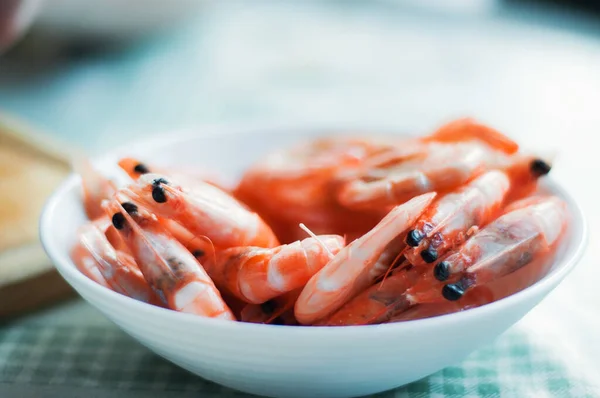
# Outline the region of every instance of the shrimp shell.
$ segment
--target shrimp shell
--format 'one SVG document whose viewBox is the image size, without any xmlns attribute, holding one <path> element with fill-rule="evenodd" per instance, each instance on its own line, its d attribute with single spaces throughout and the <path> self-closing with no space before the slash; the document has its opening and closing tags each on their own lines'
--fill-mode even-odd
<svg viewBox="0 0 600 398">
<path fill-rule="evenodd" d="M 242 247 L 230 248 L 217 253 L 215 262 L 209 261 L 205 263 L 206 270 L 218 287 L 227 291 L 248 303 L 259 304 L 263 303 L 282 294 L 301 287 L 335 255 L 345 246 L 343 237 L 335 235 L 326 235 L 315 238 L 311 237 L 303 240 L 269 249 L 256 247 Z"/>
</svg>

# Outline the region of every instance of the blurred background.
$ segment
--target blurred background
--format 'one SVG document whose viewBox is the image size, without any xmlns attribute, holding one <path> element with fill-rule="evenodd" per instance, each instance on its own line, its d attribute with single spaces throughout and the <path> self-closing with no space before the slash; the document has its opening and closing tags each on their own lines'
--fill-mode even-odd
<svg viewBox="0 0 600 398">
<path fill-rule="evenodd" d="M 592 243 L 600 220 L 596 197 L 598 190 L 589 174 L 600 170 L 596 160 L 600 117 L 600 1 L 452 0 L 295 1 L 127 0 L 0 0 L 0 132 L 10 130 L 13 141 L 31 144 L 39 154 L 52 148 L 52 158 L 65 161 L 67 152 L 95 153 L 157 134 L 209 124 L 252 124 L 273 122 L 378 126 L 416 133 L 426 132 L 455 117 L 472 116 L 499 129 L 526 146 L 558 154 L 553 174 L 582 204 L 592 227 Z M 546 352 L 552 352 L 569 374 L 600 374 L 599 320 L 594 316 L 600 299 L 596 284 L 600 274 L 593 260 L 598 252 L 593 243 L 584 260 L 564 284 L 516 327 Z M 83 303 L 76 301 L 10 324 L 12 334 L 29 325 L 56 325 L 74 329 L 92 324 L 110 330 L 103 317 Z M 8 182 L 3 192 L 12 191 L 14 203 L 31 196 L 39 199 L 31 212 L 36 215 L 60 172 L 53 174 L 27 174 L 30 181 L 52 181 L 45 191 L 17 191 Z M 46 280 L 24 294 L 22 284 L 3 297 L 8 282 L 22 282 L 2 274 L 2 245 L 0 241 L 0 303 L 19 302 L 35 291 L 51 290 Z M 1 150 L 9 144 L 0 138 L 0 180 L 16 174 L 19 161 L 13 161 Z M 25 307 L 29 309 L 54 302 L 43 296 Z M 63 297 L 63 290 L 53 292 L 53 297 Z"/>
<path fill-rule="evenodd" d="M 388 0 L 362 1 L 287 1 L 133 0 L 85 1 L 72 0 L 3 0 L 3 16 L 15 11 L 18 27 L 32 22 L 31 30 L 0 59 L 0 108 L 77 145 L 97 151 L 151 133 L 208 123 L 284 120 L 365 122 L 426 131 L 453 117 L 471 114 L 513 135 L 531 133 L 534 139 L 588 123 L 598 100 L 598 48 L 599 25 L 594 11 L 599 2 L 551 2 L 480 0 L 430 1 Z M 10 17 L 2 16 L 4 26 L 10 26 Z M 4 43 L 12 35 L 3 28 Z"/>
</svg>

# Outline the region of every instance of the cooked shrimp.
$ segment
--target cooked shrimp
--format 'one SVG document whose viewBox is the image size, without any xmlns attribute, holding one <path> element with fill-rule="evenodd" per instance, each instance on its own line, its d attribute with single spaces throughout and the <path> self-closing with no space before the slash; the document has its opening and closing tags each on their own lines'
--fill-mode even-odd
<svg viewBox="0 0 600 398">
<path fill-rule="evenodd" d="M 270 153 L 259 162 L 249 168 L 242 178 L 241 185 L 245 185 L 247 182 L 251 184 L 254 179 L 258 179 L 262 182 L 269 182 L 288 183 L 293 181 L 300 182 L 307 179 L 314 180 L 328 179 L 335 173 L 342 169 L 348 169 L 360 165 L 365 158 L 388 148 L 391 141 L 381 139 L 377 140 L 354 137 L 319 138 L 288 148 Z"/>
<path fill-rule="evenodd" d="M 509 201 L 523 196 L 535 190 L 537 178 L 550 172 L 550 167 L 548 163 L 540 159 L 529 156 L 514 156 L 504 171 L 492 170 L 476 178 L 456 191 L 443 196 L 425 212 L 407 236 L 407 244 L 412 247 L 405 254 L 406 258 L 415 266 L 433 263 L 454 248 L 459 246 L 472 234 L 500 215 L 503 205 Z"/>
<path fill-rule="evenodd" d="M 569 218 L 566 205 L 560 198 L 551 197 L 538 197 L 534 202 L 531 198 L 525 199 L 526 204 L 523 208 L 517 203 L 516 210 L 509 211 L 480 231 L 463 245 L 458 251 L 450 255 L 443 261 L 436 265 L 434 274 L 438 280 L 445 281 L 456 275 L 461 275 L 460 281 L 448 284 L 443 289 L 443 296 L 448 300 L 456 300 L 473 287 L 484 284 L 516 271 L 536 259 L 548 255 L 565 229 Z"/>
<path fill-rule="evenodd" d="M 338 174 L 343 171 L 348 172 L 358 166 L 366 156 L 381 150 L 387 144 L 376 142 L 370 142 L 364 139 L 339 137 L 328 139 L 319 139 L 269 154 L 262 160 L 249 168 L 244 174 L 234 194 L 240 200 L 259 213 L 272 228 L 283 243 L 290 243 L 304 237 L 296 225 L 303 223 L 307 225 L 317 234 L 362 235 L 373 227 L 383 216 L 382 212 L 358 212 L 345 209 L 337 203 L 334 192 Z"/>
<path fill-rule="evenodd" d="M 370 169 L 359 178 L 347 182 L 340 187 L 337 196 L 339 203 L 348 208 L 355 209 L 370 209 L 396 205 L 424 193 L 432 191 L 440 192 L 447 192 L 458 187 L 489 169 L 501 167 L 508 162 L 509 156 L 480 142 L 474 141 L 451 143 L 428 143 L 427 156 L 408 159 L 400 158 L 397 163 L 388 163 Z"/>
<path fill-rule="evenodd" d="M 102 201 L 108 199 L 113 196 L 117 189 L 116 185 L 111 181 L 100 173 L 85 159 L 81 159 L 73 163 L 73 169 L 80 175 L 83 191 L 83 202 L 85 211 L 87 216 L 91 221 L 104 216 L 104 212 L 102 208 Z"/>
<path fill-rule="evenodd" d="M 122 191 L 138 200 L 153 212 L 160 217 L 176 221 L 196 236 L 206 238 L 218 249 L 224 249 L 232 247 L 253 246 L 268 248 L 278 246 L 279 242 L 273 232 L 260 216 L 248 209 L 228 194 L 217 188 L 201 181 L 197 181 L 193 190 L 187 190 L 170 178 L 154 174 L 147 174 L 140 176 L 137 182 Z"/>
<path fill-rule="evenodd" d="M 110 221 L 107 217 L 103 217 L 94 222 L 88 223 L 81 227 L 78 235 L 80 243 L 97 263 L 98 269 L 112 290 L 137 300 L 157 305 L 162 305 L 161 301 L 152 290 L 144 278 L 135 261 L 129 254 L 118 251 L 110 244 L 105 234 L 106 230 L 111 226 Z"/>
<path fill-rule="evenodd" d="M 117 193 L 116 200 L 111 202 L 106 206 L 106 210 L 114 225 L 128 245 L 145 278 L 149 284 L 157 293 L 170 309 L 209 317 L 235 320 L 234 316 L 205 270 L 189 251 L 170 234 L 151 213 L 132 202 L 131 199 L 121 193 Z"/>
<path fill-rule="evenodd" d="M 556 242 L 566 222 L 564 203 L 557 198 L 538 198 L 534 204 L 530 198 L 525 200 L 526 204 L 498 219 L 477 233 L 455 253 L 451 254 L 441 263 L 442 270 L 436 269 L 435 277 L 427 270 L 421 271 L 419 267 L 399 269 L 381 283 L 375 284 L 349 302 L 333 315 L 318 324 L 335 326 L 368 324 L 386 322 L 391 319 L 404 320 L 453 312 L 485 304 L 505 297 L 523 289 L 545 275 L 557 249 Z M 459 260 L 470 264 L 464 273 L 458 266 Z M 458 267 L 454 271 L 444 263 L 450 261 Z M 448 300 L 460 300 L 456 303 L 448 304 Z M 522 213 L 516 212 L 530 212 L 529 217 Z M 502 221 L 508 214 L 513 216 Z M 449 279 L 452 283 L 444 286 Z M 465 291 L 465 298 L 460 298 Z"/>
<path fill-rule="evenodd" d="M 399 238 L 416 220 L 431 203 L 435 197 L 437 193 L 428 193 L 415 198 L 392 209 L 376 227 L 344 248 L 322 269 L 309 280 L 299 297 L 295 305 L 295 314 L 298 321 L 302 324 L 310 324 L 331 314 L 338 309 L 350 299 L 371 285 L 387 269 L 378 269 L 378 259 L 393 240 Z"/>
<path fill-rule="evenodd" d="M 262 248 L 249 246 L 243 247 L 236 247 L 217 252 L 215 261 L 208 260 L 204 263 L 206 269 L 218 288 L 225 290 L 248 303 L 259 304 L 263 303 L 282 294 L 301 287 L 335 255 L 344 247 L 344 238 L 336 235 L 325 235 L 327 236 L 311 237 L 293 243 L 272 248 Z"/>
<path fill-rule="evenodd" d="M 554 262 L 558 247 L 555 243 L 546 255 L 541 256 L 535 259 L 530 263 L 514 272 L 485 284 L 477 286 L 466 292 L 464 296 L 455 301 L 449 301 L 420 304 L 414 306 L 403 312 L 401 311 L 392 316 L 389 322 L 396 322 L 408 320 L 419 319 L 442 315 L 478 307 L 504 298 L 514 294 L 530 286 L 544 277 L 548 272 Z"/>
</svg>

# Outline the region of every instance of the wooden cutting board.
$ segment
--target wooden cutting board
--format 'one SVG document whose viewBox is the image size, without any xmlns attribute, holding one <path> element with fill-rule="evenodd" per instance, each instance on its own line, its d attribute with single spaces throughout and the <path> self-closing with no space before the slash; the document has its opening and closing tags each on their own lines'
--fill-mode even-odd
<svg viewBox="0 0 600 398">
<path fill-rule="evenodd" d="M 43 134 L 37 132 L 14 119 L 0 113 L 0 320 L 6 320 L 56 303 L 74 295 L 73 291 L 55 270 L 39 243 L 38 230 L 38 223 L 42 208 L 49 196 L 70 171 L 70 154 L 73 150 Z"/>
</svg>

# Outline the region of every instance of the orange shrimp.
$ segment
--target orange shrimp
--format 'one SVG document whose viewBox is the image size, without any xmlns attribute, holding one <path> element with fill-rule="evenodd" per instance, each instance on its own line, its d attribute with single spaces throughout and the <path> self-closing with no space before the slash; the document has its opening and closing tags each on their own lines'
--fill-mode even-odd
<svg viewBox="0 0 600 398">
<path fill-rule="evenodd" d="M 337 203 L 334 193 L 337 175 L 342 171 L 348 172 L 360 165 L 366 156 L 382 150 L 388 144 L 383 142 L 370 142 L 365 139 L 346 137 L 337 137 L 325 139 L 318 139 L 270 154 L 245 172 L 234 193 L 237 198 L 259 213 L 269 224 L 283 243 L 290 243 L 302 238 L 302 232 L 296 227 L 300 223 L 306 224 L 317 234 L 361 235 L 375 226 L 383 216 L 382 212 L 363 212 L 351 211 L 342 207 Z"/>
<path fill-rule="evenodd" d="M 246 302 L 254 304 L 260 304 L 285 293 L 301 287 L 335 255 L 345 246 L 343 237 L 335 235 L 326 235 L 317 237 L 311 237 L 293 243 L 272 248 L 262 248 L 249 246 L 231 248 L 218 252 L 214 262 L 210 261 L 205 262 L 205 268 L 218 288 L 229 292 Z"/>
<path fill-rule="evenodd" d="M 87 216 L 90 220 L 94 220 L 105 215 L 102 206 L 102 201 L 108 199 L 113 196 L 117 189 L 115 184 L 100 173 L 85 159 L 82 159 L 73 163 L 73 169 L 81 176 L 81 180 L 83 191 L 83 202 L 85 211 Z"/>
<path fill-rule="evenodd" d="M 437 266 L 434 275 L 429 269 L 411 268 L 399 269 L 381 283 L 370 287 L 345 305 L 332 316 L 324 320 L 319 324 L 328 325 L 354 325 L 387 322 L 394 314 L 399 314 L 416 305 L 427 304 L 442 304 L 449 300 L 458 300 L 467 289 L 488 284 L 489 291 L 506 291 L 507 283 L 502 284 L 496 280 L 522 267 L 536 258 L 545 263 L 552 250 L 551 246 L 566 223 L 564 204 L 558 198 L 540 199 L 536 203 L 507 214 L 514 214 L 510 217 L 502 216 L 477 233 L 456 252 L 451 254 Z M 520 276 L 527 284 L 541 274 L 537 271 L 540 267 L 534 264 L 532 269 L 523 272 Z M 470 263 L 471 272 L 462 272 L 466 266 L 458 269 L 460 260 Z M 461 306 L 441 305 L 440 311 L 452 311 Z M 509 285 L 516 287 L 522 285 L 513 281 Z M 537 247 L 532 240 L 538 239 Z M 455 265 L 457 269 L 452 269 L 450 264 Z M 545 216 L 547 224 L 542 225 Z M 443 282 L 453 282 L 445 286 Z M 480 296 L 477 300 L 484 304 Z M 526 212 L 531 214 L 528 218 Z"/>
<path fill-rule="evenodd" d="M 117 193 L 116 200 L 107 204 L 106 211 L 115 227 L 128 245 L 142 273 L 149 284 L 167 305 L 169 309 L 209 317 L 231 320 L 235 320 L 233 313 L 224 301 L 216 287 L 201 265 L 190 252 L 165 229 L 155 216 L 136 204 L 132 200 L 122 193 Z"/>
<path fill-rule="evenodd" d="M 230 195 L 211 185 L 197 180 L 193 190 L 187 190 L 170 178 L 155 174 L 143 174 L 137 182 L 122 190 L 148 208 L 159 217 L 174 220 L 196 236 L 208 238 L 216 248 L 221 250 L 232 247 L 247 246 L 254 246 L 268 248 L 278 246 L 279 242 L 271 229 L 262 219 L 259 215 L 249 210 Z"/>
<path fill-rule="evenodd" d="M 156 173 L 170 176 L 176 179 L 180 182 L 189 185 L 194 185 L 195 181 L 199 180 L 215 186 L 227 192 L 231 190 L 221 183 L 217 182 L 216 178 L 200 173 L 196 173 L 196 174 L 182 170 L 176 170 L 168 168 L 163 168 L 155 166 L 131 157 L 120 158 L 118 162 L 119 167 L 128 174 L 131 179 L 136 180 L 142 175 L 150 173 Z"/>
<path fill-rule="evenodd" d="M 304 288 L 295 305 L 295 317 L 302 324 L 310 324 L 331 314 L 338 309 L 354 296 L 368 287 L 381 275 L 387 271 L 387 265 L 380 268 L 378 260 L 392 241 L 399 238 L 416 220 L 434 200 L 436 192 L 422 195 L 392 209 L 376 227 L 344 248 L 323 268 L 310 279 Z"/>
<path fill-rule="evenodd" d="M 456 300 L 473 287 L 484 284 L 514 272 L 538 258 L 548 256 L 552 251 L 552 246 L 556 244 L 567 225 L 569 217 L 566 205 L 560 198 L 551 196 L 541 196 L 534 198 L 527 198 L 523 207 L 518 203 L 513 207 L 517 210 L 509 211 L 480 231 L 469 240 L 457 251 L 436 265 L 434 275 L 439 281 L 445 281 L 454 276 L 460 275 L 460 280 L 444 286 L 442 293 L 447 300 Z"/>
<path fill-rule="evenodd" d="M 532 260 L 532 262 L 514 272 L 500 278 L 489 283 L 477 286 L 466 292 L 464 296 L 455 301 L 448 301 L 431 303 L 419 304 L 405 311 L 392 316 L 389 322 L 397 322 L 416 319 L 420 319 L 452 313 L 478 307 L 502 299 L 518 292 L 530 286 L 544 277 L 548 272 L 554 262 L 558 247 L 555 243 L 547 254 Z"/>
<path fill-rule="evenodd" d="M 144 278 L 135 261 L 129 254 L 118 251 L 110 244 L 105 234 L 110 225 L 110 221 L 107 217 L 103 217 L 94 222 L 83 225 L 80 229 L 78 234 L 80 243 L 97 263 L 100 272 L 112 290 L 137 300 L 156 305 L 162 305 L 163 304 L 152 290 Z"/>
<path fill-rule="evenodd" d="M 472 234 L 500 215 L 503 206 L 508 201 L 524 195 L 535 189 L 537 179 L 551 170 L 549 164 L 542 160 L 528 156 L 514 156 L 504 171 L 494 170 L 485 173 L 453 192 L 439 198 L 435 204 L 427 210 L 407 235 L 407 243 L 411 248 L 404 254 L 410 263 L 416 266 L 420 266 L 426 263 L 433 263 L 451 250 L 461 245 Z"/>
<path fill-rule="evenodd" d="M 423 193 L 434 191 L 442 193 L 455 189 L 475 177 L 490 169 L 501 167 L 508 162 L 509 156 L 503 152 L 494 149 L 481 142 L 475 141 L 465 141 L 466 142 L 446 143 L 431 142 L 427 146 L 426 156 L 420 156 L 408 158 L 401 157 L 395 162 L 389 162 L 369 168 L 358 178 L 348 181 L 339 187 L 337 194 L 337 199 L 340 204 L 350 209 L 370 209 L 396 205 Z"/>
</svg>

